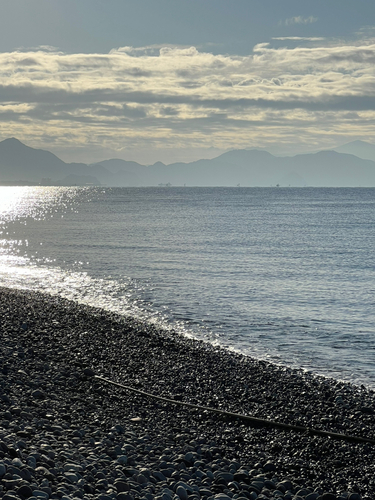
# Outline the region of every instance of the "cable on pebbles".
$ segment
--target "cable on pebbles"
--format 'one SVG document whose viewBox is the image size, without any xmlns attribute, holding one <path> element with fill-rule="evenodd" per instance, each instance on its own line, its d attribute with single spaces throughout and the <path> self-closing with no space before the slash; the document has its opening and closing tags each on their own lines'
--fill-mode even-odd
<svg viewBox="0 0 375 500">
<path fill-rule="evenodd" d="M 375 446 L 375 440 L 367 438 L 329 432 L 315 429 L 303 426 L 298 426 L 269 420 L 231 412 L 189 403 L 178 401 L 149 393 L 112 381 L 104 377 L 97 375 L 90 369 L 86 369 L 84 373 L 95 377 L 97 379 L 125 390 L 137 393 L 145 397 L 154 399 L 172 404 L 206 412 L 219 414 L 222 416 L 238 420 L 249 422 L 254 424 L 294 431 L 336 439 L 344 440 L 350 442 L 354 442 L 369 443 Z"/>
<path fill-rule="evenodd" d="M 23 291 L 0 289 L 0 497 L 4 500 L 67 500 L 77 498 L 88 500 L 124 500 L 143 499 L 180 500 L 197 499 L 364 500 L 375 499 L 375 447 L 368 443 L 349 443 L 279 429 L 265 428 L 193 409 L 178 408 L 168 403 L 148 400 L 136 394 L 121 394 L 92 377 L 92 372 L 118 382 L 167 397 L 171 394 L 178 400 L 292 424 L 375 439 L 375 399 L 373 391 L 254 360 L 129 319 L 54 297 Z"/>
</svg>

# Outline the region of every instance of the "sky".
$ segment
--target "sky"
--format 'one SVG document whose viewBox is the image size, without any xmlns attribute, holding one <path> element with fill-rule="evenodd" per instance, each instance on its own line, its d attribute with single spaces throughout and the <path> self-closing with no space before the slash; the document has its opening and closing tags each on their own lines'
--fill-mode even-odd
<svg viewBox="0 0 375 500">
<path fill-rule="evenodd" d="M 118 0 L 0 0 L 0 141 L 13 136 L 32 147 L 47 149 L 66 161 L 96 162 L 111 157 L 151 164 L 157 161 L 168 163 L 214 157 L 227 150 L 259 148 L 278 155 L 290 155 L 333 148 L 357 139 L 374 142 L 375 108 L 375 4 L 372 0 Z"/>
</svg>

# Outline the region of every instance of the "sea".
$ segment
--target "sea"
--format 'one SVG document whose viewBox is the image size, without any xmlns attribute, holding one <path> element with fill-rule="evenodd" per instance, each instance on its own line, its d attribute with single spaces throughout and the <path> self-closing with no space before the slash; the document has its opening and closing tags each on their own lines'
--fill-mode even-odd
<svg viewBox="0 0 375 500">
<path fill-rule="evenodd" d="M 375 188 L 257 188 L 231 187 L 225 188 L 161 187 L 139 188 L 73 187 L 21 187 L 1 186 L 0 191 L 0 284 L 7 287 L 41 291 L 150 322 L 258 359 L 375 389 Z"/>
</svg>

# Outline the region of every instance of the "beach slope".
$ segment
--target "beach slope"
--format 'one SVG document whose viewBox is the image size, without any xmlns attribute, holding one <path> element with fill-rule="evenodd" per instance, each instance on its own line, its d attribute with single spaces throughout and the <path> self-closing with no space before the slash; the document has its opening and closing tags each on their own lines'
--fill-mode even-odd
<svg viewBox="0 0 375 500">
<path fill-rule="evenodd" d="M 188 408 L 146 397 L 108 384 L 96 378 L 95 374 L 143 391 L 175 400 L 279 422 L 375 440 L 375 395 L 373 391 L 253 359 L 131 319 L 55 297 L 32 292 L 1 288 L 0 293 L 0 498 L 7 500 L 87 499 L 91 500 L 176 499 L 246 499 L 367 500 L 375 498 L 375 445 L 291 431 L 230 418 L 204 410 Z"/>
</svg>

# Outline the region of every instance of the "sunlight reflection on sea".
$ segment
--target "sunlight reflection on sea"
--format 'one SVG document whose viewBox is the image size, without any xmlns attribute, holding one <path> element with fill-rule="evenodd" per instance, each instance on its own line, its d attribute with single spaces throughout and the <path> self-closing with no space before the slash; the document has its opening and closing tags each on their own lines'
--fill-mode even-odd
<svg viewBox="0 0 375 500">
<path fill-rule="evenodd" d="M 375 245 L 375 190 L 336 189 L 188 188 L 110 188 L 0 187 L 0 279 L 3 286 L 37 290 L 156 323 L 252 356 L 357 383 L 375 386 L 375 368 L 373 362 L 375 347 L 373 303 L 375 276 L 373 249 Z"/>
</svg>

